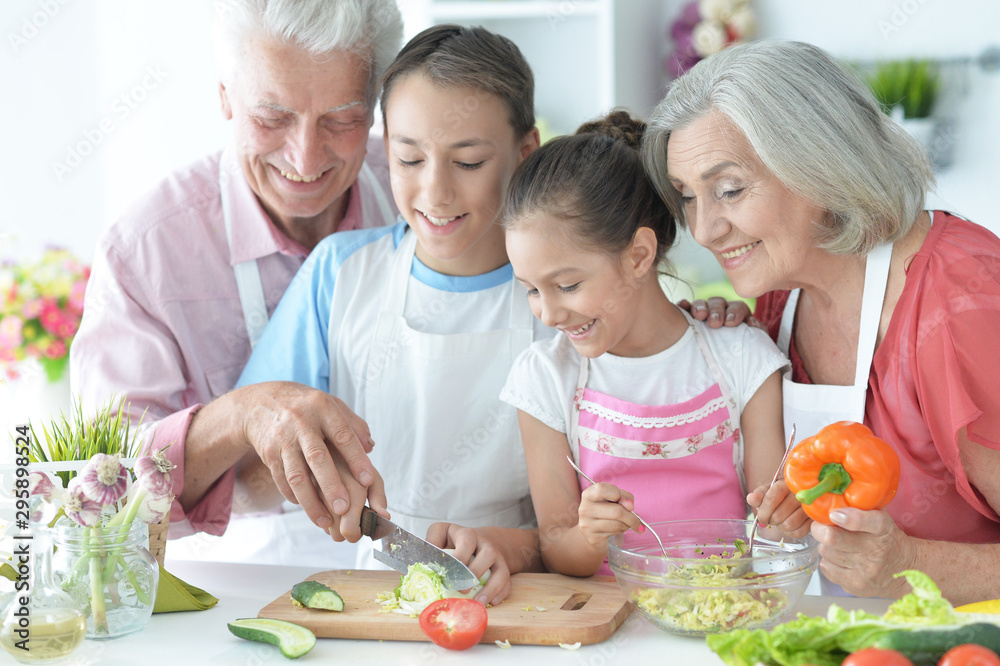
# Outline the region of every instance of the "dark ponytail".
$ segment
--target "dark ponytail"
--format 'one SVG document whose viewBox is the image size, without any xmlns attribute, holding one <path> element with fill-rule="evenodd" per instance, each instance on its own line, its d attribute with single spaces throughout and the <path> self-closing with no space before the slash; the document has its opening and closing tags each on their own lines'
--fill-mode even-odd
<svg viewBox="0 0 1000 666">
<path fill-rule="evenodd" d="M 503 213 L 503 225 L 508 229 L 514 227 L 522 217 L 538 210 L 573 222 L 576 227 L 571 236 L 586 246 L 615 255 L 625 251 L 639 228 L 648 227 L 654 231 L 657 241 L 657 261 L 661 262 L 676 239 L 676 224 L 667 207 L 646 176 L 639 152 L 639 148 L 646 123 L 632 118 L 626 111 L 616 111 L 601 119 L 583 124 L 574 135 L 554 138 L 525 159 L 517 168 L 506 191 Z"/>
</svg>

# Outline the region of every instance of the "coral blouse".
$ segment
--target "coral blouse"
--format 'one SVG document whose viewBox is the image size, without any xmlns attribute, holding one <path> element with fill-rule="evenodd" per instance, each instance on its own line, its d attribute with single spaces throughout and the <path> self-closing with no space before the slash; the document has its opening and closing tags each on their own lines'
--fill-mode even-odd
<svg viewBox="0 0 1000 666">
<path fill-rule="evenodd" d="M 901 457 L 902 469 L 899 492 L 886 510 L 907 534 L 920 538 L 972 543 L 1000 542 L 1000 516 L 970 483 L 959 460 L 958 433 L 965 426 L 970 441 L 1000 451 L 1000 346 L 996 343 L 1000 328 L 1000 239 L 985 228 L 943 211 L 932 211 L 933 227 L 907 270 L 905 285 L 893 312 L 885 337 L 875 352 L 869 378 L 864 422 L 875 434 L 893 445 Z M 775 340 L 789 291 L 773 291 L 758 298 L 754 315 L 764 323 Z M 810 383 L 792 336 L 789 351 L 794 382 Z"/>
</svg>

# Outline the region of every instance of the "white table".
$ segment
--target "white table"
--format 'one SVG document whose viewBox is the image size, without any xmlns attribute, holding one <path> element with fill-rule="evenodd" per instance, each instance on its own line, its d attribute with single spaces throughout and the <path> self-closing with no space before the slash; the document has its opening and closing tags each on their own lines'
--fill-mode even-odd
<svg viewBox="0 0 1000 666">
<path fill-rule="evenodd" d="M 274 646 L 242 640 L 228 633 L 227 622 L 239 617 L 255 617 L 258 611 L 297 582 L 316 572 L 314 568 L 170 560 L 168 555 L 167 569 L 178 577 L 213 594 L 221 601 L 208 611 L 154 615 L 143 632 L 110 641 L 88 641 L 64 662 L 67 666 L 204 665 L 261 666 L 300 663 L 422 665 L 475 664 L 531 664 L 589 666 L 620 664 L 661 663 L 673 666 L 722 664 L 701 639 L 675 636 L 656 629 L 634 611 L 610 640 L 571 651 L 557 647 L 513 645 L 510 650 L 483 643 L 463 652 L 452 652 L 424 642 L 320 639 L 309 654 L 297 660 L 286 660 Z M 850 609 L 858 608 L 875 613 L 884 613 L 890 601 L 875 599 L 845 599 L 806 595 L 796 609 L 811 615 L 824 615 L 831 601 Z"/>
</svg>

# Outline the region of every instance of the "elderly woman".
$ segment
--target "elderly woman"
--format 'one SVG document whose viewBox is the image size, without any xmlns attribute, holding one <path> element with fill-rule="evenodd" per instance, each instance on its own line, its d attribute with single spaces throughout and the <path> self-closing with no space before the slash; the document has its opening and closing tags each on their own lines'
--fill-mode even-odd
<svg viewBox="0 0 1000 666">
<path fill-rule="evenodd" d="M 819 542 L 824 576 L 854 595 L 896 597 L 908 591 L 895 572 L 916 567 L 933 577 L 954 604 L 1000 597 L 1000 348 L 990 339 L 1000 331 L 1000 239 L 984 228 L 946 212 L 922 209 L 934 176 L 922 149 L 881 111 L 867 88 L 824 51 L 803 43 L 766 41 L 730 48 L 703 61 L 674 83 L 650 120 L 643 149 L 647 170 L 679 220 L 686 222 L 696 240 L 714 253 L 739 295 L 757 298 L 756 314 L 792 361 L 783 381 L 786 433 L 795 422 L 800 439 L 839 419 L 863 422 L 898 451 L 903 470 L 897 495 L 884 511 L 839 510 L 832 513 L 833 526 L 814 523 L 810 529 Z"/>
</svg>

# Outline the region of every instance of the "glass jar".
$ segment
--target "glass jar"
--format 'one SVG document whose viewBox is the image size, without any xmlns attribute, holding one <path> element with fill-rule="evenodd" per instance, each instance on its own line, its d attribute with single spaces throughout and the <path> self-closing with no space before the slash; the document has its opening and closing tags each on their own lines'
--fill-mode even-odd
<svg viewBox="0 0 1000 666">
<path fill-rule="evenodd" d="M 52 544 L 49 530 L 33 525 L 30 534 L 23 532 L 14 539 L 14 567 L 18 574 L 14 589 L 4 600 L 0 614 L 2 625 L 0 629 L 0 645 L 18 661 L 23 663 L 42 664 L 58 661 L 70 655 L 83 641 L 86 628 L 84 616 L 76 602 L 55 583 L 51 574 Z"/>
<path fill-rule="evenodd" d="M 54 531 L 55 554 L 53 566 L 54 579 L 82 608 L 86 617 L 86 638 L 91 639 L 104 639 L 120 637 L 142 630 L 152 614 L 158 582 L 158 566 L 147 548 L 148 538 L 147 525 L 137 520 L 130 525 L 114 527 L 57 526 Z"/>
</svg>

